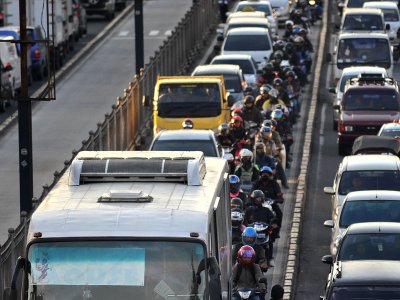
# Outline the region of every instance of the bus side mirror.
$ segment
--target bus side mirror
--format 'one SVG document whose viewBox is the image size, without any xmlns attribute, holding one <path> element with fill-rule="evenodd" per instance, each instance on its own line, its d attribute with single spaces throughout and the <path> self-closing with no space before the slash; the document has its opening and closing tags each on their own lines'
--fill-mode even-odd
<svg viewBox="0 0 400 300">
<path fill-rule="evenodd" d="M 221 298 L 222 292 L 221 283 L 220 279 L 221 273 L 216 257 L 215 258 L 214 256 L 207 259 L 208 264 L 208 272 L 210 280 L 209 285 L 209 290 L 210 300 L 220 300 Z"/>
</svg>

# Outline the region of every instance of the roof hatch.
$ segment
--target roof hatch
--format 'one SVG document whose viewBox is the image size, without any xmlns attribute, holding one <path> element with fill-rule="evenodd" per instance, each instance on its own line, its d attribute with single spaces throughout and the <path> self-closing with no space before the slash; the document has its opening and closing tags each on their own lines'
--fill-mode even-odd
<svg viewBox="0 0 400 300">
<path fill-rule="evenodd" d="M 78 154 L 71 164 L 69 180 L 69 185 L 75 186 L 89 182 L 133 182 L 137 181 L 156 182 L 183 182 L 189 185 L 201 185 L 206 172 L 205 162 L 203 153 L 198 151 L 188 152 L 148 151 L 83 151 Z"/>
</svg>

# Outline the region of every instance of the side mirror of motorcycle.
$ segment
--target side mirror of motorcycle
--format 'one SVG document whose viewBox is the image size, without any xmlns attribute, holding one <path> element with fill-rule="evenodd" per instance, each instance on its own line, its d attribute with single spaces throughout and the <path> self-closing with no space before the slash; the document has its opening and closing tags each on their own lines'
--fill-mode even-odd
<svg viewBox="0 0 400 300">
<path fill-rule="evenodd" d="M 232 95 L 228 95 L 227 100 L 229 108 L 230 107 L 235 103 L 235 99 L 234 98 Z"/>
<path fill-rule="evenodd" d="M 336 93 L 336 88 L 335 87 L 331 87 L 328 89 L 329 93 L 337 94 Z"/>
<path fill-rule="evenodd" d="M 263 277 L 261 279 L 260 277 L 259 283 L 263 283 L 263 284 L 267 285 L 267 278 Z"/>
<path fill-rule="evenodd" d="M 321 260 L 323 263 L 331 265 L 333 264 L 333 256 L 331 255 L 324 255 Z"/>
</svg>

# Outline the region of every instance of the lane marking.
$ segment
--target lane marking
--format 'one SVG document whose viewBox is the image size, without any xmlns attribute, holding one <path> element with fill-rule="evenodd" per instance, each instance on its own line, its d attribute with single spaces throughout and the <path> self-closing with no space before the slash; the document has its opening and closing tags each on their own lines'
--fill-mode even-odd
<svg viewBox="0 0 400 300">
<path fill-rule="evenodd" d="M 152 30 L 149 32 L 149 36 L 155 36 L 159 34 L 159 30 Z"/>
<path fill-rule="evenodd" d="M 118 36 L 123 37 L 128 35 L 129 33 L 129 31 L 125 30 L 127 31 L 120 31 L 118 34 Z"/>
<path fill-rule="evenodd" d="M 168 30 L 166 31 L 165 31 L 164 35 L 167 36 L 171 36 L 172 34 L 172 30 Z"/>
</svg>

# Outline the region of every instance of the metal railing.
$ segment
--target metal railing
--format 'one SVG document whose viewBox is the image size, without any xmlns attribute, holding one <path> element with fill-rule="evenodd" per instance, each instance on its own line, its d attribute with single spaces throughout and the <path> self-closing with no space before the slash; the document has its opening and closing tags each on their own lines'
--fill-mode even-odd
<svg viewBox="0 0 400 300">
<path fill-rule="evenodd" d="M 154 87 L 157 79 L 157 75 L 184 75 L 189 72 L 213 37 L 219 20 L 218 15 L 218 6 L 214 0 L 196 0 L 168 38 L 153 56 L 143 70 L 141 74 L 135 75 L 122 97 L 118 97 L 117 104 L 113 106 L 111 113 L 106 114 L 103 122 L 97 124 L 97 130 L 89 132 L 89 138 L 82 142 L 82 147 L 78 150 L 73 150 L 72 157 L 64 162 L 65 166 L 62 171 L 54 173 L 54 181 L 48 186 L 44 186 L 42 194 L 34 203 L 34 208 L 43 200 L 69 166 L 77 152 L 84 150 L 130 150 L 140 148 L 144 136 L 151 134 L 152 112 L 142 106 L 142 100 L 144 96 L 152 96 Z M 25 239 L 30 217 L 25 214 L 21 216 L 21 224 L 15 229 L 9 229 L 9 238 L 0 249 L 0 300 L 3 299 L 4 289 L 10 286 L 12 276 L 18 256 L 24 255 Z"/>
</svg>

